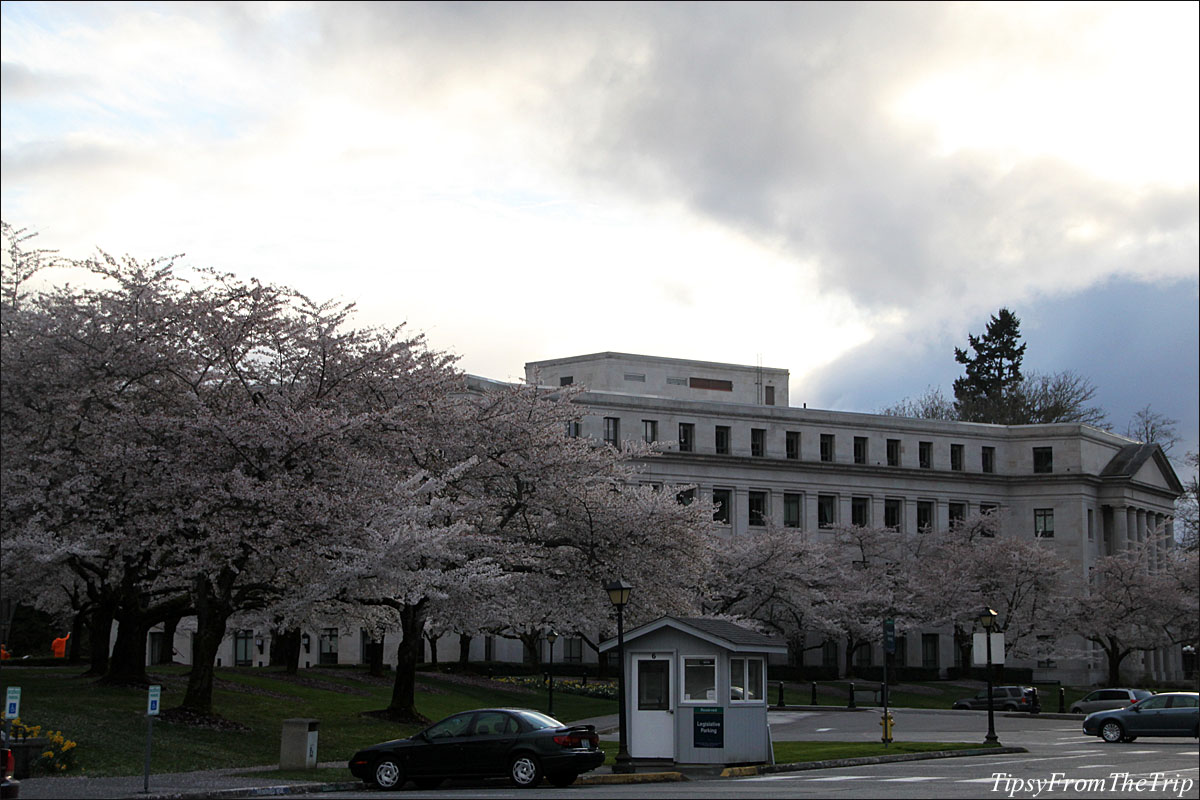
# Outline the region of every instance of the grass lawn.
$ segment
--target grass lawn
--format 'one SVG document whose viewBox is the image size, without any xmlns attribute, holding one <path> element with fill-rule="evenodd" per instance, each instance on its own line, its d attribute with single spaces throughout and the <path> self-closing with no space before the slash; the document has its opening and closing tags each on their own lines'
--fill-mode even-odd
<svg viewBox="0 0 1200 800">
<path fill-rule="evenodd" d="M 360 669 L 309 669 L 290 679 L 282 670 L 218 668 L 213 711 L 248 728 L 245 732 L 215 731 L 158 722 L 154 723 L 151 769 L 156 773 L 278 764 L 282 720 L 301 716 L 319 720 L 318 761 L 347 760 L 357 748 L 414 733 L 419 726 L 394 724 L 362 715 L 386 707 L 391 695 L 391 678 L 373 679 Z M 85 667 L 25 667 L 4 665 L 0 677 L 3 687 L 21 686 L 21 721 L 59 732 L 78 743 L 76 759 L 84 774 L 99 776 L 137 775 L 142 773 L 147 724 L 145 714 L 148 693 L 143 689 L 103 687 L 79 676 Z M 501 705 L 546 709 L 547 693 L 459 684 L 423 672 L 418 678 L 417 709 L 432 720 L 475 707 Z M 615 701 L 566 694 L 555 692 L 555 716 L 567 721 L 617 712 Z M 186 685 L 187 667 L 152 667 L 152 680 L 162 685 L 162 709 L 170 709 L 182 699 Z"/>
</svg>

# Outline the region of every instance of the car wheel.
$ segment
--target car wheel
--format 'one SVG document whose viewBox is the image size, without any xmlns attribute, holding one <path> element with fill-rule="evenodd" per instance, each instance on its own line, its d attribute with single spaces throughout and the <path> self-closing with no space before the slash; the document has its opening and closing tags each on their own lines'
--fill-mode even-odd
<svg viewBox="0 0 1200 800">
<path fill-rule="evenodd" d="M 1013 712 L 1019 710 L 1017 705 L 1013 704 L 1008 704 L 1004 706 L 1004 711 Z"/>
<path fill-rule="evenodd" d="M 1106 742 L 1113 743 L 1120 742 L 1124 737 L 1124 730 L 1121 724 L 1115 721 L 1107 721 L 1102 724 L 1100 731 L 1100 735 Z"/>
<path fill-rule="evenodd" d="M 390 757 L 385 757 L 376 763 L 372 773 L 374 786 L 384 790 L 395 790 L 400 789 L 404 782 L 404 776 L 403 769 L 396 760 Z"/>
<path fill-rule="evenodd" d="M 516 786 L 522 788 L 534 788 L 540 783 L 542 776 L 541 766 L 536 757 L 531 754 L 524 753 L 516 756 L 511 760 L 509 767 L 509 774 L 511 782 Z"/>
<path fill-rule="evenodd" d="M 1083 709 L 1079 707 L 1075 707 L 1071 709 L 1071 713 L 1075 714 L 1079 714 L 1083 713 Z"/>
<path fill-rule="evenodd" d="M 566 773 L 556 773 L 550 774 L 546 777 L 552 785 L 559 788 L 563 788 L 572 784 L 576 780 L 577 775 L 571 771 Z"/>
</svg>

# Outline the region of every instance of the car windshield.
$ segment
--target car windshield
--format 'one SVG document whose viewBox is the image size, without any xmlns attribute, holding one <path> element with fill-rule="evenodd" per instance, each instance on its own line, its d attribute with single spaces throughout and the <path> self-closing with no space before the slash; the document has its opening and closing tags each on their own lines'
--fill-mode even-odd
<svg viewBox="0 0 1200 800">
<path fill-rule="evenodd" d="M 525 710 L 515 712 L 518 716 L 529 724 L 535 729 L 539 729 L 564 727 L 563 723 L 549 716 L 535 711 Z"/>
<path fill-rule="evenodd" d="M 1133 695 L 1137 700 L 1141 700 L 1154 695 L 1152 692 L 1145 690 L 1133 690 Z"/>
</svg>

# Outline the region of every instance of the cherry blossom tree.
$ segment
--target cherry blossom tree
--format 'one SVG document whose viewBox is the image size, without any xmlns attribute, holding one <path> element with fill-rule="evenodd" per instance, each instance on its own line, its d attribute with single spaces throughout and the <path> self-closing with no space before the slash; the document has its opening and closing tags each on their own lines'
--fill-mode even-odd
<svg viewBox="0 0 1200 800">
<path fill-rule="evenodd" d="M 831 617 L 830 598 L 835 589 L 839 565 L 844 559 L 830 537 L 779 526 L 769 521 L 762 530 L 723 541 L 716 553 L 708 607 L 713 613 L 756 621 L 761 627 L 786 637 L 794 657 L 799 658 L 808 634 L 825 632 L 834 627 Z"/>
<path fill-rule="evenodd" d="M 1121 666 L 1131 654 L 1197 641 L 1200 616 L 1197 599 L 1200 594 L 1197 575 L 1197 557 L 1195 553 L 1175 548 L 1166 536 L 1158 535 L 1118 553 L 1097 559 L 1088 578 L 1077 585 L 1075 595 L 1067 610 L 1068 623 L 1074 631 L 1099 647 L 1106 655 L 1109 685 L 1121 684 Z"/>
</svg>

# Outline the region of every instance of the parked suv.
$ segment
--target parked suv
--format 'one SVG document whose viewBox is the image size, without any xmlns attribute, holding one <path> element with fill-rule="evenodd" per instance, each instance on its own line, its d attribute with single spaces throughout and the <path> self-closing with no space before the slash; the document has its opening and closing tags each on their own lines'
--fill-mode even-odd
<svg viewBox="0 0 1200 800">
<path fill-rule="evenodd" d="M 1008 711 L 1027 711 L 1031 712 L 1039 710 L 1037 701 L 1036 690 L 1031 687 L 1011 686 L 997 686 L 992 688 L 993 708 Z M 985 688 L 972 697 L 960 699 L 954 702 L 952 708 L 957 709 L 988 709 L 988 692 Z"/>
<path fill-rule="evenodd" d="M 1088 714 L 1098 711 L 1125 707 L 1153 695 L 1152 691 L 1137 689 L 1118 688 L 1114 689 L 1101 689 L 1093 691 L 1071 706 L 1071 713 L 1081 713 Z"/>
</svg>

